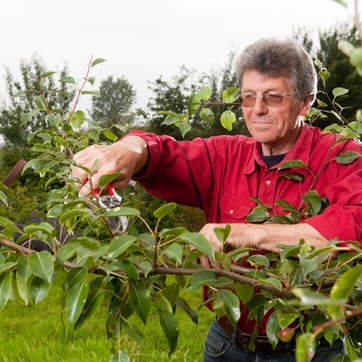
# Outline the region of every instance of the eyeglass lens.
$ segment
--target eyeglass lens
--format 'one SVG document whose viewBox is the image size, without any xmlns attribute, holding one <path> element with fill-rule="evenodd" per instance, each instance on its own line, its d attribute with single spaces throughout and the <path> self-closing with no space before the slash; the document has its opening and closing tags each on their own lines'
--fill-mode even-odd
<svg viewBox="0 0 362 362">
<path fill-rule="evenodd" d="M 269 106 L 277 106 L 282 104 L 284 98 L 288 95 L 266 93 L 267 94 L 265 94 L 261 96 L 251 95 L 253 94 L 247 95 L 242 95 L 241 99 L 242 105 L 242 106 L 247 107 L 252 107 L 255 105 L 256 101 L 257 98 L 261 98 L 264 104 L 268 105 Z"/>
</svg>

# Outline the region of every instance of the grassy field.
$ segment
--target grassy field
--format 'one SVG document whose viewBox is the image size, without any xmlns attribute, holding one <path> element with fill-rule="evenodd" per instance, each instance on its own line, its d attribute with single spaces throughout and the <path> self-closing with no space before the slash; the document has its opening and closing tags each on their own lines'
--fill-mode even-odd
<svg viewBox="0 0 362 362">
<path fill-rule="evenodd" d="M 35 306 L 27 307 L 19 300 L 11 301 L 0 314 L 0 362 L 7 362 L 54 362 L 74 362 L 97 362 L 109 360 L 111 344 L 106 335 L 105 323 L 107 314 L 107 307 L 102 308 L 98 314 L 78 332 L 65 337 L 64 329 L 61 320 L 61 284 L 59 280 L 51 290 L 47 298 Z M 180 325 L 180 334 L 177 351 L 168 359 L 168 345 L 159 325 L 157 316 L 153 314 L 144 329 L 145 337 L 141 345 L 125 337 L 122 343 L 122 348 L 126 350 L 132 361 L 142 362 L 157 361 L 201 361 L 202 357 L 203 341 L 213 318 L 212 313 L 203 308 L 199 314 L 199 323 L 197 327 L 182 311 L 177 313 Z M 190 304 L 195 308 L 201 303 L 201 293 L 194 292 L 186 297 Z"/>
</svg>

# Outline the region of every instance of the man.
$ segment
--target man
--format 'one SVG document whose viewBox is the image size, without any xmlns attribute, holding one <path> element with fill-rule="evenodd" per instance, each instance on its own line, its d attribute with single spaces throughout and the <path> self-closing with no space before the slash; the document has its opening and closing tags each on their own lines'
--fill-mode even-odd
<svg viewBox="0 0 362 362">
<path fill-rule="evenodd" d="M 348 151 L 362 152 L 362 147 L 355 141 L 336 142 L 336 135 L 322 134 L 319 129 L 304 125 L 303 120 L 315 99 L 317 78 L 312 60 L 305 50 L 293 39 L 263 39 L 246 48 L 241 55 L 237 67 L 244 119 L 252 137 L 238 136 L 223 136 L 179 142 L 170 137 L 134 131 L 115 144 L 108 146 L 92 146 L 74 156 L 74 161 L 91 169 L 95 160 L 99 160 L 91 180 L 93 188 L 97 188 L 100 176 L 109 173 L 119 172 L 118 187 L 123 189 L 130 178 L 137 179 L 151 193 L 160 198 L 204 209 L 207 223 L 200 232 L 208 238 L 216 251 L 222 248 L 214 233 L 214 228 L 231 224 L 231 231 L 228 242 L 233 248 L 246 247 L 277 251 L 276 244 L 297 245 L 301 239 L 316 247 L 324 247 L 330 239 L 337 238 L 341 241 L 362 240 L 362 217 L 361 156 L 350 165 L 340 165 L 333 159 L 336 155 Z M 214 322 L 205 340 L 204 361 L 254 361 L 259 360 L 294 361 L 292 344 L 279 344 L 275 351 L 268 344 L 265 334 L 266 316 L 260 329 L 255 351 L 248 350 L 246 342 L 257 326 L 254 321 L 247 320 L 247 313 L 243 312 L 235 330 L 224 318 Z M 312 189 L 329 200 L 329 205 L 320 215 L 305 219 L 298 224 L 289 225 L 273 224 L 247 224 L 247 216 L 256 205 L 252 198 L 256 198 L 273 207 L 273 214 L 286 214 L 275 202 L 282 198 L 298 208 L 303 207 L 302 196 Z M 281 162 L 297 159 L 303 161 L 309 169 L 298 169 L 303 181 L 292 180 L 282 176 L 285 171 L 277 169 Z M 338 341 L 331 346 L 325 342 L 318 347 L 313 361 L 328 361 L 335 355 L 344 351 L 342 341 Z M 86 180 L 88 176 L 82 168 L 73 168 L 74 179 Z M 90 195 L 89 181 L 79 186 L 81 196 Z M 200 261 L 205 267 L 209 266 L 209 261 L 205 255 Z"/>
</svg>

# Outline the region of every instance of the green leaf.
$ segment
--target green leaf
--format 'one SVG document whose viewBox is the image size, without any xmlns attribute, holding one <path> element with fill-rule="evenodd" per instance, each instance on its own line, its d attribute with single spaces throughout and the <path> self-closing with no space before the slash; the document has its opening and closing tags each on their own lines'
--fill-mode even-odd
<svg viewBox="0 0 362 362">
<path fill-rule="evenodd" d="M 29 265 L 32 272 L 37 276 L 43 280 L 47 281 L 49 284 L 51 283 L 54 271 L 54 266 L 52 257 L 50 253 L 46 251 L 40 251 L 42 252 L 33 253 L 29 258 Z"/>
<path fill-rule="evenodd" d="M 296 355 L 295 353 L 296 361 L 296 362 L 300 362 L 311 361 L 315 353 L 316 344 L 314 335 L 311 333 L 303 333 L 297 337 L 296 350 Z"/>
<path fill-rule="evenodd" d="M 5 204 L 6 208 L 7 206 L 8 208 L 7 197 L 4 192 L 0 190 L 0 201 Z"/>
<path fill-rule="evenodd" d="M 340 40 L 338 44 L 340 50 L 349 57 L 355 48 L 354 47 L 351 43 L 344 40 Z"/>
<path fill-rule="evenodd" d="M 37 96 L 33 98 L 35 99 L 34 100 L 35 104 L 39 110 L 46 110 L 46 105 L 43 98 L 41 96 Z"/>
<path fill-rule="evenodd" d="M 230 87 L 226 89 L 225 89 L 222 94 L 222 99 L 223 101 L 228 103 L 232 103 L 236 101 L 240 94 L 240 91 L 238 87 Z"/>
<path fill-rule="evenodd" d="M 267 210 L 264 205 L 260 205 L 256 207 L 248 214 L 247 219 L 247 221 L 250 223 L 259 223 L 264 221 L 268 219 L 270 216 L 269 212 Z"/>
<path fill-rule="evenodd" d="M 29 257 L 25 256 L 20 256 L 18 260 L 18 264 L 17 271 L 24 279 L 26 281 L 29 279 L 32 274 L 32 271 L 29 264 Z"/>
<path fill-rule="evenodd" d="M 201 103 L 201 99 L 198 93 L 193 93 L 195 94 L 192 94 L 189 100 L 188 105 L 188 112 L 189 116 L 192 116 L 197 110 Z"/>
<path fill-rule="evenodd" d="M 293 294 L 300 299 L 303 304 L 308 305 L 340 305 L 344 302 L 343 298 L 337 299 L 333 299 L 326 296 L 326 295 L 303 288 L 294 288 L 292 291 Z"/>
<path fill-rule="evenodd" d="M 29 290 L 27 282 L 23 276 L 18 272 L 16 274 L 16 279 L 17 289 L 20 297 L 24 302 L 25 306 L 27 306 L 28 305 L 30 300 L 29 297 Z"/>
<path fill-rule="evenodd" d="M 214 117 L 214 112 L 209 108 L 203 107 L 205 108 L 202 108 L 199 114 L 200 117 L 203 121 L 208 123 L 212 125 L 214 124 L 214 120 L 215 116 Z"/>
<path fill-rule="evenodd" d="M 23 234 L 22 230 L 17 227 L 12 221 L 4 217 L 0 216 L 0 226 L 1 226 L 6 229 L 7 229 L 12 232 Z"/>
<path fill-rule="evenodd" d="M 231 131 L 234 123 L 236 122 L 236 116 L 232 111 L 228 110 L 226 110 L 221 114 L 220 121 L 223 127 L 229 131 Z"/>
<path fill-rule="evenodd" d="M 24 232 L 29 235 L 31 235 L 37 232 L 45 233 L 46 234 L 50 236 L 55 236 L 56 232 L 55 228 L 51 225 L 50 224 L 45 222 L 41 222 L 40 224 L 32 224 L 24 227 Z"/>
<path fill-rule="evenodd" d="M 169 285 L 168 285 L 163 289 L 162 294 L 167 300 L 168 302 L 168 306 L 165 307 L 168 307 L 163 309 L 170 312 L 172 312 L 172 307 L 175 303 L 177 299 L 181 289 L 180 283 L 173 283 Z"/>
<path fill-rule="evenodd" d="M 102 133 L 105 137 L 113 142 L 116 142 L 118 139 L 118 137 L 112 132 L 108 130 L 104 130 Z"/>
<path fill-rule="evenodd" d="M 66 297 L 65 303 L 65 307 L 67 318 L 70 324 L 74 325 L 77 321 L 81 314 L 84 306 L 87 299 L 89 289 L 89 285 L 85 283 L 78 283 L 68 290 Z"/>
<path fill-rule="evenodd" d="M 100 308 L 104 299 L 105 294 L 104 290 L 98 289 L 91 289 L 89 292 L 86 302 L 84 305 L 82 312 L 75 324 L 75 329 L 79 329 L 85 323 L 92 318 L 92 317 Z"/>
<path fill-rule="evenodd" d="M 311 190 L 304 194 L 302 198 L 303 198 L 304 202 L 308 205 L 308 207 L 312 213 L 313 217 L 315 215 L 317 215 L 321 208 L 322 204 L 322 200 L 320 196 L 317 191 L 313 190 Z"/>
<path fill-rule="evenodd" d="M 250 256 L 247 258 L 248 263 L 249 263 L 253 266 L 258 268 L 259 267 L 268 267 L 270 263 L 268 258 L 264 255 L 259 254 L 255 254 Z"/>
<path fill-rule="evenodd" d="M 63 83 L 74 84 L 76 84 L 76 82 L 74 78 L 70 76 L 64 76 L 60 78 L 59 81 Z"/>
<path fill-rule="evenodd" d="M 63 224 L 68 220 L 75 217 L 80 216 L 84 217 L 89 215 L 91 214 L 91 210 L 83 208 L 84 209 L 73 209 L 62 214 L 59 218 L 59 223 L 62 224 Z"/>
<path fill-rule="evenodd" d="M 181 133 L 182 137 L 183 137 L 190 131 L 192 127 L 191 126 L 188 122 L 188 119 L 184 120 L 186 121 L 181 122 L 177 122 L 176 125 L 179 129 Z"/>
<path fill-rule="evenodd" d="M 29 290 L 30 298 L 33 304 L 36 305 L 46 297 L 49 291 L 50 285 L 47 281 L 37 277 L 35 277 L 31 282 Z"/>
<path fill-rule="evenodd" d="M 225 226 L 225 228 L 218 227 L 214 228 L 214 232 L 217 238 L 221 243 L 225 243 L 230 234 L 231 230 L 231 226 L 229 224 Z"/>
<path fill-rule="evenodd" d="M 337 87 L 332 90 L 332 95 L 333 93 L 334 98 L 338 98 L 337 97 L 345 94 L 349 92 L 349 90 L 341 87 Z"/>
<path fill-rule="evenodd" d="M 279 170 L 281 170 L 291 168 L 305 168 L 309 167 L 302 161 L 300 160 L 289 160 L 291 161 L 286 161 L 281 164 L 278 169 Z"/>
<path fill-rule="evenodd" d="M 236 324 L 240 317 L 240 302 L 238 297 L 233 293 L 229 290 L 223 289 L 221 289 L 213 292 L 218 294 L 219 299 L 223 306 L 226 315 L 232 324 Z"/>
<path fill-rule="evenodd" d="M 183 254 L 183 249 L 181 245 L 176 243 L 173 243 L 168 247 L 164 249 L 164 252 L 169 258 L 174 260 L 180 264 L 182 264 Z"/>
<path fill-rule="evenodd" d="M 9 262 L 1 264 L 0 265 L 0 274 L 1 274 L 6 271 L 9 271 L 15 267 L 16 267 L 17 263 L 18 262 Z"/>
<path fill-rule="evenodd" d="M 175 305 L 181 310 L 189 316 L 193 323 L 197 325 L 198 323 L 198 314 L 189 306 L 188 302 L 184 299 L 179 297 L 179 298 L 176 299 Z"/>
<path fill-rule="evenodd" d="M 12 274 L 11 270 L 9 272 L 1 274 L 0 277 L 0 311 L 4 308 L 8 301 L 10 297 L 11 292 Z"/>
<path fill-rule="evenodd" d="M 135 265 L 133 261 L 131 260 L 125 259 L 120 260 L 115 262 L 116 263 L 110 264 L 116 266 L 118 270 L 125 273 L 126 275 L 135 281 L 136 281 L 139 279 L 139 275 L 138 270 Z"/>
<path fill-rule="evenodd" d="M 187 290 L 199 290 L 202 286 L 206 285 L 210 285 L 218 280 L 217 276 L 215 272 L 211 270 L 200 270 L 192 275 L 190 278 L 188 283 Z"/>
<path fill-rule="evenodd" d="M 70 118 L 70 122 L 73 128 L 77 129 L 81 128 L 84 123 L 86 120 L 86 116 L 84 112 L 80 110 L 79 110 L 75 112 L 74 112 L 71 119 Z"/>
<path fill-rule="evenodd" d="M 87 81 L 88 82 L 93 86 L 96 80 L 96 78 L 94 77 L 89 77 L 86 79 Z"/>
<path fill-rule="evenodd" d="M 111 182 L 115 180 L 120 176 L 119 172 L 115 172 L 117 173 L 112 173 L 104 175 L 99 178 L 99 186 L 103 188 Z"/>
<path fill-rule="evenodd" d="M 362 277 L 362 265 L 358 265 L 348 270 L 341 275 L 334 284 L 331 291 L 330 296 L 331 300 L 335 301 L 342 300 L 341 304 L 348 300 L 353 290 L 355 285 Z M 332 306 L 329 308 L 329 312 L 334 320 L 335 319 L 344 315 L 343 311 L 341 306 Z"/>
<path fill-rule="evenodd" d="M 80 268 L 76 268 L 69 271 L 63 283 L 63 290 L 66 291 L 72 288 L 77 284 L 80 284 L 84 282 L 84 281 L 88 276 L 88 272 L 85 268 L 79 267 Z"/>
<path fill-rule="evenodd" d="M 274 286 L 276 289 L 281 291 L 283 287 L 283 286 L 280 280 L 276 278 L 270 277 L 269 278 L 263 279 L 257 279 L 258 282 L 262 284 L 266 284 Z"/>
<path fill-rule="evenodd" d="M 267 321 L 266 328 L 266 333 L 269 341 L 273 347 L 274 349 L 277 344 L 279 340 L 277 333 L 279 329 L 278 320 L 278 316 L 276 311 L 274 311 L 269 317 Z"/>
<path fill-rule="evenodd" d="M 286 313 L 282 311 L 284 310 L 278 310 L 279 324 L 280 328 L 285 328 L 290 326 L 294 321 L 300 317 L 300 314 L 298 313 Z"/>
<path fill-rule="evenodd" d="M 143 323 L 146 324 L 147 321 L 150 314 L 151 310 L 152 303 L 150 294 L 147 288 L 142 285 L 143 284 L 136 283 L 132 280 L 129 280 L 129 295 L 131 304 L 134 310 Z"/>
<path fill-rule="evenodd" d="M 62 264 L 66 261 L 73 257 L 73 256 L 79 248 L 81 246 L 77 243 L 71 242 L 73 243 L 67 243 L 61 246 L 60 250 L 59 248 L 56 254 L 56 261 L 58 264 Z"/>
<path fill-rule="evenodd" d="M 203 100 L 207 100 L 211 97 L 212 91 L 210 88 L 211 87 L 204 86 L 202 87 L 201 87 L 198 93 L 201 99 Z"/>
<path fill-rule="evenodd" d="M 41 79 L 47 78 L 52 76 L 53 75 L 57 73 L 58 72 L 53 71 L 49 71 L 49 72 L 42 73 L 40 76 Z"/>
<path fill-rule="evenodd" d="M 130 247 L 137 239 L 136 237 L 129 235 L 120 235 L 122 236 L 118 236 L 113 239 L 112 240 L 109 246 L 107 253 L 107 257 L 111 259 L 116 258 Z"/>
<path fill-rule="evenodd" d="M 356 67 L 362 64 L 362 47 L 358 47 L 358 48 L 353 49 L 350 55 L 350 63 L 355 67 Z"/>
<path fill-rule="evenodd" d="M 163 121 L 161 124 L 162 125 L 170 125 L 174 124 L 179 121 L 179 115 L 177 114 L 169 114 Z"/>
<path fill-rule="evenodd" d="M 175 209 L 177 206 L 177 204 L 175 203 L 170 203 L 163 205 L 159 208 L 153 212 L 153 216 L 158 219 L 160 219 L 171 214 Z"/>
<path fill-rule="evenodd" d="M 251 300 L 254 295 L 255 291 L 254 287 L 250 285 L 244 284 L 236 284 L 234 288 L 235 288 L 235 291 L 241 301 L 245 304 Z"/>
<path fill-rule="evenodd" d="M 115 207 L 117 208 L 113 208 L 103 214 L 106 217 L 110 217 L 125 216 L 129 217 L 134 216 L 140 216 L 140 214 L 139 210 L 133 208 L 127 207 Z"/>
<path fill-rule="evenodd" d="M 284 173 L 282 176 L 287 179 L 293 180 L 301 182 L 303 181 L 303 175 L 296 173 Z"/>
<path fill-rule="evenodd" d="M 361 157 L 361 154 L 358 153 L 353 151 L 347 151 L 336 156 L 335 159 L 339 164 L 350 164 L 354 162 L 357 158 Z"/>
<path fill-rule="evenodd" d="M 208 256 L 211 261 L 215 261 L 215 254 L 211 244 L 209 240 L 203 235 L 199 233 L 193 232 L 189 232 L 187 233 L 181 234 L 179 238 L 188 244 L 194 247 L 198 250 L 204 255 Z"/>
<path fill-rule="evenodd" d="M 178 322 L 176 318 L 173 314 L 158 308 L 158 312 L 160 320 L 160 324 L 169 344 L 170 349 L 169 352 L 169 358 L 176 349 L 178 340 L 179 332 L 179 327 Z"/>
<path fill-rule="evenodd" d="M 92 62 L 91 67 L 95 67 L 93 66 L 100 64 L 104 62 L 106 62 L 106 60 L 102 58 L 98 58 L 96 59 Z"/>
<path fill-rule="evenodd" d="M 82 93 L 80 94 L 85 95 L 94 95 L 98 96 L 100 93 L 99 91 L 95 90 L 84 90 L 80 92 Z"/>
</svg>

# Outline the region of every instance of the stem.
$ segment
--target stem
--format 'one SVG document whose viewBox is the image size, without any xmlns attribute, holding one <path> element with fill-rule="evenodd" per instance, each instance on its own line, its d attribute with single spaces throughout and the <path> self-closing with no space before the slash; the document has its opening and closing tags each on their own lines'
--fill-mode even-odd
<svg viewBox="0 0 362 362">
<path fill-rule="evenodd" d="M 358 316 L 362 316 L 362 308 L 359 308 L 353 311 L 346 311 L 345 316 L 337 319 L 328 321 L 319 325 L 315 326 L 311 329 L 312 333 L 316 336 L 322 333 L 327 329 L 332 326 L 342 323 L 348 319 L 354 317 Z M 362 323 L 362 320 L 360 320 L 359 323 Z"/>
<path fill-rule="evenodd" d="M 74 114 L 80 99 L 81 95 L 81 93 L 86 83 L 90 72 L 92 61 L 93 58 L 91 57 L 88 64 L 86 75 L 82 84 L 78 91 L 77 95 L 76 100 L 72 109 L 69 116 L 69 120 L 70 122 Z"/>
</svg>

